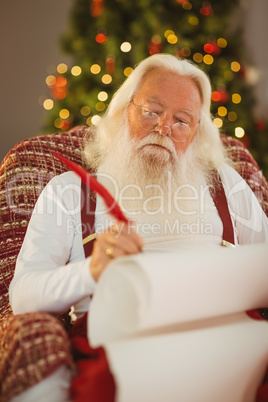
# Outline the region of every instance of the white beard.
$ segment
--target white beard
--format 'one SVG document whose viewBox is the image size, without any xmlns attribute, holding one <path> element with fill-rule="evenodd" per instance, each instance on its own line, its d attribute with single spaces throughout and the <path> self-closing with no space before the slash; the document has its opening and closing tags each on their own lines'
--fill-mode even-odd
<svg viewBox="0 0 268 402">
<path fill-rule="evenodd" d="M 203 231 L 207 229 L 208 235 L 214 230 L 210 224 L 211 202 L 207 181 L 209 176 L 205 166 L 200 163 L 194 140 L 185 153 L 178 155 L 171 138 L 153 133 L 139 141 L 131 139 L 126 129 L 122 129 L 118 136 L 120 140 L 116 141 L 98 170 L 98 178 L 113 195 L 119 203 L 123 211 L 131 221 L 135 222 L 135 228 L 142 237 L 156 238 L 163 237 L 178 236 L 178 232 L 174 234 L 174 223 L 179 220 L 179 224 L 188 225 L 190 231 L 190 226 L 203 223 Z M 209 205 L 210 213 L 205 207 Z M 204 230 L 204 223 L 208 224 Z"/>
</svg>

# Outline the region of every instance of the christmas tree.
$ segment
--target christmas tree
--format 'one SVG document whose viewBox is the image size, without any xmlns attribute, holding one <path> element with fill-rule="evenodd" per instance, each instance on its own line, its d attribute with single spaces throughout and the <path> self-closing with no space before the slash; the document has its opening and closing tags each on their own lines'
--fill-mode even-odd
<svg viewBox="0 0 268 402">
<path fill-rule="evenodd" d="M 113 95 L 139 61 L 151 54 L 162 52 L 191 60 L 208 73 L 212 84 L 212 111 L 214 122 L 224 133 L 241 139 L 249 148 L 266 175 L 268 177 L 268 146 L 267 129 L 265 123 L 254 119 L 253 111 L 254 101 L 252 89 L 247 80 L 247 68 L 242 40 L 242 33 L 230 28 L 230 19 L 235 8 L 238 4 L 239 0 L 191 0 L 74 0 L 69 29 L 62 38 L 62 49 L 72 57 L 73 63 L 70 67 L 63 63 L 59 64 L 54 74 L 47 77 L 46 81 L 50 91 L 49 98 L 44 101 L 44 108 L 48 110 L 44 132 L 52 132 L 56 130 L 66 130 L 74 126 L 97 124 L 99 117 L 105 110 Z"/>
</svg>

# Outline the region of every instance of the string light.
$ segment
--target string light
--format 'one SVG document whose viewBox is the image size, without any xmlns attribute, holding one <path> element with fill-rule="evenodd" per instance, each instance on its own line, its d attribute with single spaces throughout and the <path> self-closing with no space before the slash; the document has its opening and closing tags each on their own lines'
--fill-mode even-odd
<svg viewBox="0 0 268 402">
<path fill-rule="evenodd" d="M 97 102 L 95 106 L 95 109 L 99 112 L 103 111 L 105 108 L 105 104 L 102 102 Z"/>
<path fill-rule="evenodd" d="M 54 75 L 49 75 L 48 77 L 47 75 L 46 82 L 46 83 L 48 86 L 49 87 L 53 86 L 55 84 L 56 78 Z"/>
<path fill-rule="evenodd" d="M 228 120 L 232 122 L 233 122 L 237 120 L 237 116 L 236 112 L 232 111 L 231 110 L 228 114 Z"/>
<path fill-rule="evenodd" d="M 128 67 L 127 66 L 124 70 L 124 75 L 127 77 L 132 73 L 133 69 L 134 68 Z"/>
<path fill-rule="evenodd" d="M 57 128 L 61 128 L 61 124 L 62 120 L 59 118 L 57 118 L 54 122 L 54 126 Z"/>
<path fill-rule="evenodd" d="M 79 76 L 82 72 L 82 70 L 80 66 L 73 66 L 71 70 L 71 74 L 74 76 Z"/>
<path fill-rule="evenodd" d="M 208 54 L 206 54 L 205 56 L 204 54 L 203 60 L 205 64 L 209 65 L 213 64 L 214 60 L 213 56 L 212 56 Z"/>
<path fill-rule="evenodd" d="M 241 102 L 241 98 L 240 94 L 236 93 L 235 92 L 232 96 L 232 102 L 236 104 L 239 104 Z"/>
<path fill-rule="evenodd" d="M 165 31 L 164 35 L 167 39 L 169 35 L 174 35 L 175 34 L 173 30 L 168 30 L 166 31 Z"/>
<path fill-rule="evenodd" d="M 54 105 L 54 101 L 51 99 L 47 99 L 43 102 L 43 106 L 45 110 L 49 110 L 53 109 Z"/>
<path fill-rule="evenodd" d="M 235 130 L 235 136 L 238 138 L 243 138 L 245 134 L 245 132 L 243 128 L 241 127 L 236 127 Z"/>
<path fill-rule="evenodd" d="M 86 121 L 86 123 L 89 127 L 90 126 L 92 122 L 92 118 L 90 117 L 88 117 Z"/>
<path fill-rule="evenodd" d="M 227 115 L 227 111 L 226 107 L 222 106 L 221 105 L 218 109 L 218 115 L 222 117 L 223 117 Z"/>
<path fill-rule="evenodd" d="M 130 51 L 132 47 L 132 45 L 128 42 L 123 42 L 120 47 L 120 49 L 122 52 L 126 52 L 125 53 Z"/>
<path fill-rule="evenodd" d="M 195 16 L 190 16 L 188 20 L 189 24 L 193 26 L 197 26 L 199 23 L 199 19 Z"/>
<path fill-rule="evenodd" d="M 201 63 L 203 60 L 203 56 L 202 54 L 197 52 L 197 54 L 196 52 L 193 56 L 193 60 L 198 63 Z"/>
<path fill-rule="evenodd" d="M 68 68 L 66 64 L 64 63 L 60 63 L 57 67 L 57 72 L 61 74 L 64 74 L 67 70 Z"/>
<path fill-rule="evenodd" d="M 176 35 L 175 34 L 171 34 L 167 37 L 167 41 L 171 44 L 176 44 L 178 41 L 178 39 Z"/>
<path fill-rule="evenodd" d="M 237 72 L 241 69 L 241 65 L 237 62 L 235 61 L 231 63 L 231 70 L 235 72 Z"/>
<path fill-rule="evenodd" d="M 211 6 L 208 2 L 204 2 L 204 3 L 203 7 L 200 10 L 200 14 L 204 16 L 208 16 L 213 14 L 213 11 Z"/>
<path fill-rule="evenodd" d="M 100 93 L 99 91 L 98 98 L 100 101 L 106 101 L 108 99 L 108 95 L 107 92 L 103 91 L 101 91 Z"/>
<path fill-rule="evenodd" d="M 101 119 L 99 115 L 94 115 L 91 119 L 92 124 L 96 126 L 97 124 L 98 126 L 98 122 L 99 123 Z"/>
<path fill-rule="evenodd" d="M 47 77 L 47 80 L 46 80 L 49 85 L 49 87 L 51 90 L 52 95 L 55 99 L 60 100 L 64 99 L 66 97 L 67 93 L 67 79 L 61 75 L 56 77 L 52 76 Z"/>
<path fill-rule="evenodd" d="M 213 53 L 214 49 L 214 46 L 211 44 L 210 43 L 206 43 L 204 46 L 204 49 L 206 53 Z"/>
<path fill-rule="evenodd" d="M 105 74 L 101 77 L 103 78 L 101 79 L 104 84 L 110 84 L 112 82 L 112 78 L 111 75 L 107 74 Z"/>
<path fill-rule="evenodd" d="M 182 3 L 182 7 L 186 10 L 191 10 L 192 8 L 192 4 L 188 1 L 186 1 Z"/>
<path fill-rule="evenodd" d="M 227 45 L 227 40 L 223 38 L 218 38 L 217 43 L 218 46 L 222 48 L 225 48 Z"/>
<path fill-rule="evenodd" d="M 108 38 L 107 35 L 106 35 L 103 33 L 98 33 L 95 38 L 96 42 L 102 44 L 106 44 L 108 42 Z"/>
<path fill-rule="evenodd" d="M 213 90 L 212 95 L 211 97 L 213 101 L 217 102 L 221 100 L 221 95 L 219 91 L 214 91 Z"/>
<path fill-rule="evenodd" d="M 92 74 L 96 74 L 100 73 L 101 69 L 100 65 L 96 64 L 93 64 L 90 69 L 90 70 Z"/>
<path fill-rule="evenodd" d="M 65 109 L 61 109 L 59 113 L 60 118 L 63 119 L 67 119 L 70 115 L 70 114 L 69 110 Z"/>
<path fill-rule="evenodd" d="M 219 128 L 221 128 L 223 124 L 223 122 L 221 118 L 215 118 L 213 121 L 214 125 Z"/>
<path fill-rule="evenodd" d="M 90 114 L 91 110 L 89 106 L 84 106 L 80 109 L 80 113 L 84 116 L 86 116 Z"/>
</svg>

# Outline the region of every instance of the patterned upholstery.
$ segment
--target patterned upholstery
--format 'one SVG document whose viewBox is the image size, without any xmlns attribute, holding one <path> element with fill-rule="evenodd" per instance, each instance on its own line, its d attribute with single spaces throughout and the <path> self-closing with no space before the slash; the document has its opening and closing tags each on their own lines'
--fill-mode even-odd
<svg viewBox="0 0 268 402">
<path fill-rule="evenodd" d="M 62 323 L 65 317 L 56 318 L 44 313 L 35 313 L 13 316 L 8 297 L 8 288 L 14 272 L 16 258 L 21 246 L 34 205 L 42 189 L 52 177 L 67 170 L 61 163 L 51 156 L 51 150 L 65 155 L 69 159 L 81 164 L 81 152 L 88 129 L 84 126 L 79 126 L 67 132 L 35 137 L 21 142 L 10 151 L 0 166 L 0 228 L 1 232 L 0 249 L 0 388 L 0 401 L 7 401 L 13 396 L 44 378 L 63 363 L 72 365 L 72 361 L 67 334 Z M 268 216 L 268 184 L 261 171 L 249 152 L 238 140 L 223 135 L 222 140 L 235 164 L 236 170 L 243 176 L 255 193 L 264 211 Z"/>
</svg>

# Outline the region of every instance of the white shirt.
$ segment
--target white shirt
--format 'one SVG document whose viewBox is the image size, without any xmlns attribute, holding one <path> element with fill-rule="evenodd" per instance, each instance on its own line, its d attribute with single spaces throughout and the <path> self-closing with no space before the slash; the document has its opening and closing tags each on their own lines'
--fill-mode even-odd
<svg viewBox="0 0 268 402">
<path fill-rule="evenodd" d="M 10 303 L 15 314 L 37 311 L 44 311 L 52 313 L 62 313 L 66 311 L 73 305 L 75 313 L 78 317 L 88 310 L 90 302 L 90 297 L 94 292 L 96 284 L 89 271 L 90 257 L 85 259 L 82 241 L 82 232 L 80 202 L 81 194 L 81 180 L 74 172 L 68 172 L 55 177 L 50 181 L 41 194 L 36 204 L 31 217 L 23 244 L 17 259 L 14 277 L 10 285 Z M 235 170 L 226 165 L 221 169 L 220 173 L 228 202 L 235 235 L 235 244 L 268 243 L 268 220 L 251 189 Z M 201 222 L 199 229 L 195 231 L 197 227 L 197 221 L 191 221 L 187 228 L 179 216 L 176 232 L 171 228 L 171 235 L 162 238 L 158 233 L 141 233 L 145 238 L 145 247 L 151 250 L 160 248 L 173 249 L 178 247 L 182 244 L 198 244 L 202 243 L 220 246 L 222 237 L 222 224 L 213 201 L 207 191 L 206 196 L 207 221 L 213 228 L 213 233 L 206 233 L 204 228 L 205 222 Z M 95 227 L 97 234 L 113 221 L 105 214 L 99 213 L 102 209 L 102 202 L 97 198 Z"/>
</svg>

